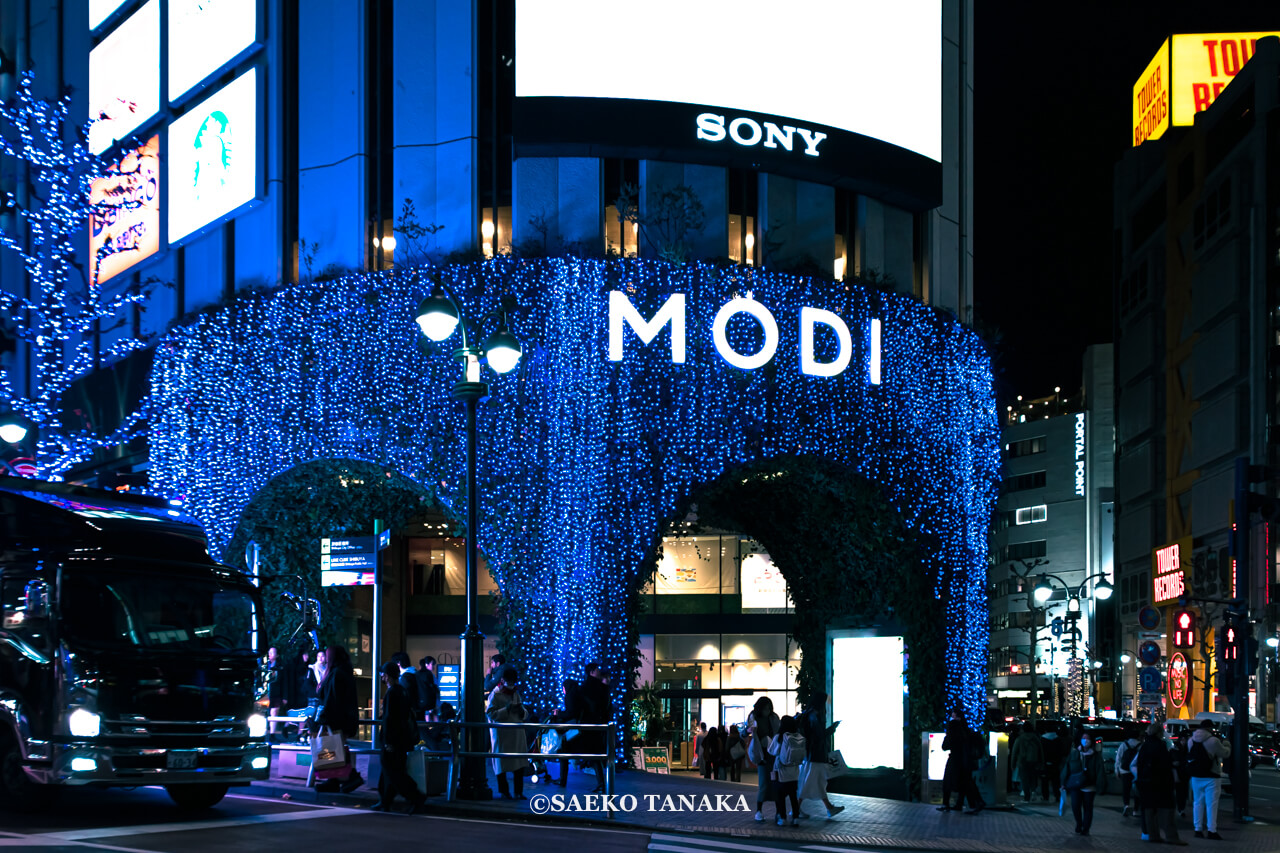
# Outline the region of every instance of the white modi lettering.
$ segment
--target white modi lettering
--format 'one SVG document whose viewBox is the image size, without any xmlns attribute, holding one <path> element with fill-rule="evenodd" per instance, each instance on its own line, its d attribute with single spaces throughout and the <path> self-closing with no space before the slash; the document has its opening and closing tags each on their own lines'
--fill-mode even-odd
<svg viewBox="0 0 1280 853">
<path fill-rule="evenodd" d="M 721 142 L 728 138 L 737 144 L 748 148 L 762 144 L 766 148 L 781 148 L 792 152 L 796 133 L 800 136 L 804 144 L 804 155 L 819 157 L 818 145 L 827 138 L 827 134 L 805 128 L 782 125 L 767 121 L 759 122 L 747 117 L 738 117 L 729 121 L 726 130 L 726 116 L 704 112 L 696 117 L 697 130 L 696 135 L 698 139 L 713 142 Z"/>
<path fill-rule="evenodd" d="M 764 366 L 775 356 L 780 336 L 776 320 L 766 306 L 749 297 L 733 297 L 718 311 L 712 323 L 712 335 L 715 349 L 726 362 L 741 369 L 752 370 Z M 671 294 L 651 320 L 645 320 L 623 291 L 611 291 L 609 295 L 609 335 L 608 356 L 610 361 L 622 361 L 624 352 L 624 328 L 629 326 L 645 345 L 651 343 L 665 325 L 671 324 L 672 363 L 684 363 L 686 352 L 686 329 L 685 298 L 683 294 Z M 805 306 L 800 311 L 799 357 L 801 373 L 818 377 L 836 377 L 846 370 L 852 360 L 853 342 L 849 327 L 839 315 L 826 310 Z M 728 341 L 727 328 L 730 320 L 739 313 L 748 314 L 760 324 L 763 334 L 762 347 L 754 354 L 743 354 L 736 351 Z M 880 384 L 881 344 L 880 321 L 874 318 L 870 323 L 869 350 L 869 377 L 871 384 Z M 838 351 L 830 362 L 817 361 L 815 345 L 818 325 L 826 326 L 835 333 Z"/>
</svg>

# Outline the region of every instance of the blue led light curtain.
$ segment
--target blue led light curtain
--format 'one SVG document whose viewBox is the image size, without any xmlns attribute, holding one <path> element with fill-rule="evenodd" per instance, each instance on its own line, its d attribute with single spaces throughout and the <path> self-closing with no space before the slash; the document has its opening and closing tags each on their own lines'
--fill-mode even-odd
<svg viewBox="0 0 1280 853">
<path fill-rule="evenodd" d="M 450 357 L 460 338 L 425 346 L 411 316 L 435 273 L 452 283 L 473 319 L 496 307 L 501 294 L 514 294 L 522 310 L 509 319 L 526 352 L 518 371 L 500 377 L 486 371 L 493 393 L 480 410 L 480 544 L 517 619 L 513 627 L 529 662 L 527 693 L 554 704 L 564 677 L 581 677 L 581 664 L 598 658 L 616 673 L 625 671 L 628 597 L 636 573 L 675 514 L 699 486 L 744 463 L 781 454 L 810 454 L 838 462 L 883 485 L 911 527 L 939 546 L 922 559 L 948 597 L 947 704 L 983 720 L 988 632 L 985 586 L 988 524 L 998 477 L 998 427 L 989 360 L 977 336 L 951 318 L 904 296 L 745 267 L 671 266 L 655 260 L 501 259 L 468 266 L 354 276 L 242 299 L 170 333 L 156 350 L 151 424 L 152 480 L 156 488 L 187 497 L 188 508 L 206 524 L 215 552 L 225 548 L 247 503 L 270 479 L 305 461 L 333 457 L 360 459 L 394 468 L 425 487 L 461 518 L 465 507 L 463 406 L 449 396 L 460 371 Z M 716 348 L 712 331 L 717 312 L 736 295 L 764 306 L 777 323 L 777 353 L 765 366 L 750 371 L 731 366 Z M 850 365 L 836 377 L 807 376 L 800 369 L 801 309 L 807 306 L 839 314 L 851 332 Z M 673 364 L 671 323 L 648 344 L 624 322 L 622 360 L 609 360 L 610 291 L 622 291 L 644 321 L 654 317 L 671 294 L 685 294 L 686 362 Z M 764 338 L 760 321 L 740 312 L 725 328 L 726 343 L 744 356 L 758 352 Z M 819 323 L 814 336 L 814 360 L 829 363 L 838 354 L 836 333 Z M 881 382 L 873 385 L 871 319 L 881 320 Z"/>
</svg>

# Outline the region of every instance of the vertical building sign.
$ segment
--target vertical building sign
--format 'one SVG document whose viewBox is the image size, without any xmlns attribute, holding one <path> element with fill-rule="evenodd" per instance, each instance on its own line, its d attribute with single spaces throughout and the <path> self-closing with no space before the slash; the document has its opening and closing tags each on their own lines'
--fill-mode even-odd
<svg viewBox="0 0 1280 853">
<path fill-rule="evenodd" d="M 1074 451 L 1075 473 L 1075 495 L 1085 497 L 1085 454 L 1086 448 L 1085 413 L 1081 412 L 1075 415 L 1075 438 Z"/>
<path fill-rule="evenodd" d="M 160 207 L 159 202 L 159 135 L 152 137 L 142 146 L 130 152 L 103 177 L 94 181 L 89 195 L 93 208 L 90 220 L 91 277 L 94 284 L 100 284 L 156 253 L 159 248 Z"/>
</svg>

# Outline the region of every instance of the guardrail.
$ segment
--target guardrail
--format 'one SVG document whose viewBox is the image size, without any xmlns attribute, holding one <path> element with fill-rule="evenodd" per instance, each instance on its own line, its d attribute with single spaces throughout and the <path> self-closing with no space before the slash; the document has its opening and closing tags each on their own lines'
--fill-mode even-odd
<svg viewBox="0 0 1280 853">
<path fill-rule="evenodd" d="M 419 722 L 419 729 L 448 727 L 450 744 L 448 750 L 423 750 L 426 760 L 448 761 L 448 774 L 446 786 L 446 801 L 454 801 L 462 759 L 526 758 L 532 763 L 570 760 L 602 762 L 605 774 L 605 794 L 607 798 L 614 793 L 615 755 L 617 740 L 617 728 L 615 723 L 592 724 L 576 723 L 466 723 L 450 721 L 433 723 Z M 496 730 L 523 730 L 531 736 L 539 736 L 545 731 L 574 732 L 601 731 L 605 736 L 605 750 L 598 753 L 568 753 L 559 751 L 547 754 L 540 751 L 521 752 L 469 751 L 460 748 L 462 730 L 477 728 Z M 306 717 L 273 716 L 268 718 L 269 723 L 288 722 L 300 725 L 300 735 L 305 733 Z M 309 741 L 293 743 L 271 743 L 272 751 L 309 749 Z M 382 751 L 371 747 L 352 746 L 350 741 L 347 748 L 353 754 L 372 755 Z M 358 721 L 361 726 L 377 727 L 382 724 L 380 720 L 363 718 Z M 310 787 L 314 781 L 314 767 L 310 767 L 306 784 Z M 612 809 L 606 809 L 609 819 L 614 815 Z"/>
</svg>

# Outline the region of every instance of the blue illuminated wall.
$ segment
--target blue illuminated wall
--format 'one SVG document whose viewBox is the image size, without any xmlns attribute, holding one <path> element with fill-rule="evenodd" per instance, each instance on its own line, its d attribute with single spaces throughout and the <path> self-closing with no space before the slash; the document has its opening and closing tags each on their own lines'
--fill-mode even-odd
<svg viewBox="0 0 1280 853">
<path fill-rule="evenodd" d="M 626 671 L 628 589 L 666 524 L 699 486 L 744 463 L 781 454 L 808 454 L 839 462 L 882 484 L 910 526 L 940 545 L 923 559 L 948 601 L 948 705 L 979 721 L 984 714 L 987 651 L 986 534 L 998 476 L 998 431 L 989 360 L 978 338 L 950 318 L 907 297 L 746 267 L 670 266 L 658 261 L 502 260 L 439 270 L 460 293 L 472 317 L 494 308 L 501 293 L 515 294 L 523 310 L 511 323 L 527 348 L 519 371 L 491 379 L 493 394 L 480 410 L 481 545 L 507 598 L 520 604 L 515 632 L 529 662 L 528 693 L 552 701 L 564 676 L 578 676 L 585 660 L 602 659 L 613 672 Z M 424 347 L 411 313 L 431 286 L 422 271 L 355 276 L 244 299 L 170 333 L 156 349 L 151 437 L 153 484 L 185 496 L 218 550 L 226 547 L 244 507 L 270 479 L 301 463 L 328 457 L 357 458 L 395 468 L 427 487 L 462 518 L 464 440 L 461 405 L 448 396 L 458 370 L 449 355 L 457 340 Z M 777 318 L 781 338 L 774 361 L 752 372 L 729 367 L 712 346 L 712 319 L 731 296 L 751 294 Z M 672 364 L 669 328 L 646 346 L 628 329 L 623 361 L 608 361 L 608 293 L 622 289 L 645 317 L 652 317 L 670 293 L 686 294 L 688 354 L 685 364 Z M 840 313 L 853 332 L 855 356 L 838 378 L 810 378 L 799 371 L 798 317 L 802 305 Z M 868 382 L 868 321 L 883 320 L 883 383 Z M 755 321 L 740 316 L 729 328 L 729 338 L 742 353 L 755 352 L 760 332 Z M 820 335 L 819 359 L 831 358 L 832 342 Z"/>
</svg>

